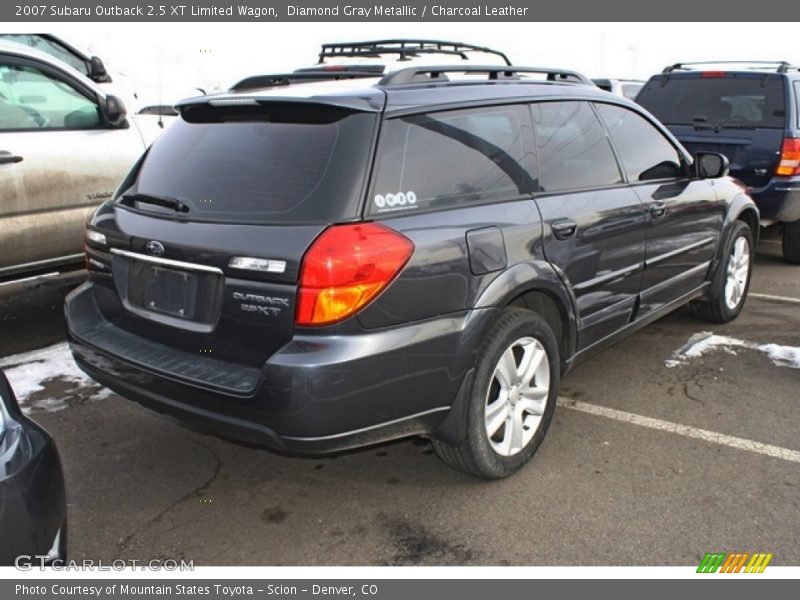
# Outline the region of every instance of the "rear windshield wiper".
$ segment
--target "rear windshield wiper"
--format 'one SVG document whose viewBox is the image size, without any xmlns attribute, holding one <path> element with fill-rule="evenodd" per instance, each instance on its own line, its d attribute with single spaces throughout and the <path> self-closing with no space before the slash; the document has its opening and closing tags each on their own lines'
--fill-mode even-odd
<svg viewBox="0 0 800 600">
<path fill-rule="evenodd" d="M 189 206 L 179 199 L 174 197 L 137 193 L 131 193 L 120 196 L 121 201 L 136 202 L 151 204 L 175 210 L 177 212 L 189 212 Z"/>
</svg>

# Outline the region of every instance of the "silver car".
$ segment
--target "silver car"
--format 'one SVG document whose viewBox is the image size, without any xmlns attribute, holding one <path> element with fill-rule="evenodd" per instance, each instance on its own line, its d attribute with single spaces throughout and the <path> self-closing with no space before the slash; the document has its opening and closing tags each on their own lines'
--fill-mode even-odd
<svg viewBox="0 0 800 600">
<path fill-rule="evenodd" d="M 105 91 L 81 73 L 52 56 L 17 43 L 0 41 L 0 281 L 8 281 L 33 274 L 57 270 L 82 261 L 85 219 L 96 206 L 112 195 L 117 185 L 145 148 L 145 141 L 135 123 L 127 118 L 123 101 Z"/>
</svg>

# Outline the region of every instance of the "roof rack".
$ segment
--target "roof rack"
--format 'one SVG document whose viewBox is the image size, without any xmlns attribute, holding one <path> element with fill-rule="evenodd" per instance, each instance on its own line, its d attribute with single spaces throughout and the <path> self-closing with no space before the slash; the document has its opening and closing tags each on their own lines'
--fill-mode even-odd
<svg viewBox="0 0 800 600">
<path fill-rule="evenodd" d="M 777 73 L 785 73 L 791 70 L 800 70 L 800 67 L 793 65 L 786 61 L 732 61 L 704 61 L 676 63 L 666 67 L 661 72 L 667 74 L 676 71 L 689 71 L 694 67 L 700 65 L 751 65 L 750 69 L 757 69 L 765 67 L 773 67 Z"/>
<path fill-rule="evenodd" d="M 541 74 L 547 76 L 547 81 L 564 83 L 583 84 L 595 87 L 593 82 L 583 74 L 575 71 L 560 69 L 538 68 L 540 67 L 492 66 L 455 65 L 451 66 L 426 66 L 412 67 L 394 71 L 386 75 L 379 81 L 378 85 L 383 87 L 416 83 L 433 83 L 447 80 L 446 73 L 485 73 L 488 81 L 503 80 L 520 80 L 519 74 Z"/>
<path fill-rule="evenodd" d="M 323 64 L 326 58 L 359 57 L 375 57 L 385 54 L 398 54 L 401 62 L 422 54 L 443 54 L 460 56 L 464 60 L 468 59 L 466 52 L 481 52 L 499 56 L 508 65 L 513 64 L 503 52 L 490 48 L 455 42 L 436 40 L 410 39 L 391 39 L 359 42 L 323 44 L 319 56 L 319 64 Z"/>
<path fill-rule="evenodd" d="M 247 90 L 286 86 L 296 83 L 307 83 L 347 79 L 374 78 L 381 76 L 384 70 L 383 65 L 360 65 L 355 68 L 305 68 L 290 73 L 264 74 L 247 77 L 233 85 L 229 91 L 235 92 Z"/>
</svg>

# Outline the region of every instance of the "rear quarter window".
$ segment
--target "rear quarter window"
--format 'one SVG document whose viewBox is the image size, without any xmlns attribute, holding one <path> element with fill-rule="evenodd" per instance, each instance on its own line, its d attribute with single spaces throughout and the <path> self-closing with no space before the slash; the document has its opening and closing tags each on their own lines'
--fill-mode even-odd
<svg viewBox="0 0 800 600">
<path fill-rule="evenodd" d="M 527 110 L 522 106 L 503 106 L 414 115 L 392 119 L 386 122 L 378 153 L 377 170 L 367 213 L 377 214 L 456 207 L 464 205 L 513 199 L 531 191 L 535 185 L 532 173 L 535 166 L 532 137 Z"/>
</svg>

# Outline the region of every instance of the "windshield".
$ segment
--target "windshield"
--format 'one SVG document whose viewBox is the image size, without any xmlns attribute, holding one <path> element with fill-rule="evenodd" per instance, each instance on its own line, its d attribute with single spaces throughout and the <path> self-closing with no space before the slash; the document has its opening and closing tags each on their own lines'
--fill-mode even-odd
<svg viewBox="0 0 800 600">
<path fill-rule="evenodd" d="M 195 221 L 283 223 L 288 222 L 328 222 L 353 218 L 358 214 L 376 119 L 376 115 L 315 107 L 305 110 L 309 118 L 304 121 L 296 108 L 291 114 L 270 107 L 270 115 L 260 114 L 261 120 L 222 117 L 214 122 L 189 123 L 181 119 L 167 129 L 153 145 L 141 163 L 136 179 L 131 186 L 119 192 L 139 210 Z M 177 211 L 161 204 L 137 200 L 137 195 L 179 200 L 188 210 Z"/>
<path fill-rule="evenodd" d="M 778 76 L 747 74 L 731 74 L 725 77 L 670 77 L 663 87 L 661 76 L 649 81 L 637 97 L 637 101 L 666 125 L 721 126 L 763 128 L 784 128 L 786 112 L 785 90 L 783 78 Z"/>
</svg>

